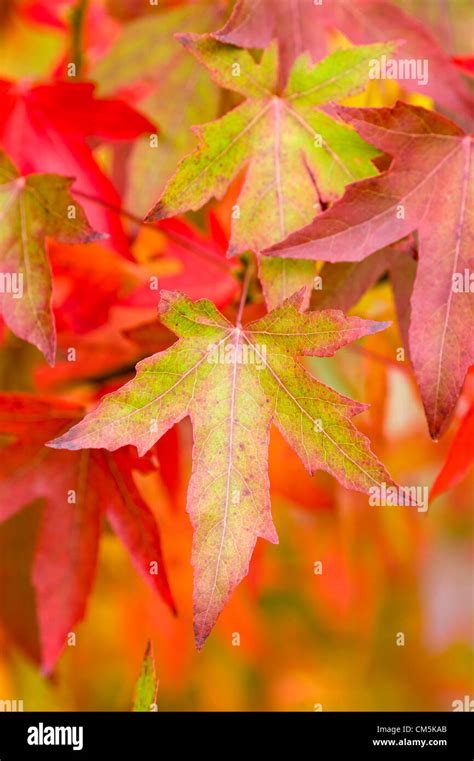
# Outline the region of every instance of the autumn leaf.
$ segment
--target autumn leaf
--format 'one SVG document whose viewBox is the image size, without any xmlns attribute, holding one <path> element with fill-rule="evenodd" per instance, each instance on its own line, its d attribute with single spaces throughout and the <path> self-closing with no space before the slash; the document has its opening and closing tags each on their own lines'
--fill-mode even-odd
<svg viewBox="0 0 474 761">
<path fill-rule="evenodd" d="M 474 172 L 472 158 L 472 138 L 445 117 L 422 108 L 399 103 L 392 109 L 351 109 L 339 106 L 336 111 L 357 129 L 366 140 L 394 157 L 390 169 L 378 176 L 348 186 L 345 196 L 307 226 L 270 250 L 271 255 L 330 261 L 357 261 L 416 230 L 419 242 L 419 260 L 411 301 L 411 322 L 409 332 L 410 354 L 421 393 L 432 437 L 437 439 L 445 429 L 456 403 L 467 369 L 474 361 L 473 333 L 465 328 L 473 321 L 473 302 L 469 275 L 474 267 L 472 244 L 474 225 Z"/>
<path fill-rule="evenodd" d="M 446 460 L 433 485 L 430 494 L 430 501 L 435 499 L 439 495 L 455 486 L 464 478 L 474 462 L 474 402 L 473 401 L 462 419 L 458 429 L 450 447 Z"/>
<path fill-rule="evenodd" d="M 198 148 L 181 162 L 159 201 L 148 216 L 148 220 L 160 219 L 191 209 L 196 210 L 212 197 L 221 198 L 230 182 L 244 166 L 248 167 L 245 182 L 240 194 L 232 226 L 229 254 L 250 250 L 258 251 L 280 240 L 312 219 L 321 207 L 321 202 L 330 202 L 343 193 L 346 184 L 352 180 L 374 174 L 375 170 L 371 160 L 377 153 L 350 130 L 327 115 L 322 108 L 324 104 L 362 90 L 367 79 L 369 61 L 393 47 L 384 45 L 338 51 L 314 68 L 307 56 L 300 57 L 293 68 L 284 92 L 279 96 L 277 88 L 277 58 L 275 45 L 265 51 L 260 64 L 256 63 L 249 52 L 218 43 L 209 38 L 189 34 L 180 36 L 181 41 L 208 69 L 217 83 L 242 95 L 246 100 L 217 121 L 195 128 L 199 141 Z"/>
<path fill-rule="evenodd" d="M 141 668 L 139 677 L 136 684 L 133 708 L 133 712 L 149 712 L 156 709 L 156 702 L 159 684 L 159 681 L 156 676 L 155 661 L 151 640 L 149 641 L 146 649 Z"/>
<path fill-rule="evenodd" d="M 80 334 L 86 333 L 107 322 L 112 308 L 125 302 L 132 292 L 136 291 L 145 280 L 149 286 L 149 280 L 144 272 L 135 264 L 116 254 L 101 243 L 90 243 L 83 245 L 69 245 L 51 240 L 48 245 L 48 254 L 53 274 L 53 306 L 58 333 L 70 330 Z"/>
<path fill-rule="evenodd" d="M 0 525 L 0 618 L 1 626 L 11 640 L 37 665 L 41 660 L 38 625 L 35 604 L 35 594 L 31 579 L 31 568 L 34 555 L 41 508 L 36 502 Z"/>
<path fill-rule="evenodd" d="M 42 364 L 35 368 L 34 379 L 35 386 L 41 393 L 61 393 L 72 385 L 91 383 L 101 384 L 110 378 L 127 376 L 138 360 L 144 356 L 144 352 L 140 351 L 124 337 L 117 333 L 116 327 L 107 324 L 96 330 L 82 335 L 68 331 L 62 331 L 59 337 L 56 364 L 52 367 Z M 113 339 L 114 352 L 111 352 L 111 339 Z"/>
<path fill-rule="evenodd" d="M 0 521 L 5 521 L 34 500 L 42 497 L 46 502 L 39 532 L 33 566 L 33 582 L 36 595 L 42 652 L 42 662 L 45 672 L 51 671 L 66 642 L 66 637 L 83 617 L 95 577 L 101 525 L 105 515 L 127 549 L 138 571 L 172 609 L 173 603 L 164 568 L 159 533 L 154 517 L 135 486 L 132 475 L 135 459 L 132 450 L 122 449 L 113 455 L 103 451 L 74 454 L 47 449 L 44 445 L 47 440 L 63 431 L 72 422 L 81 418 L 82 408 L 72 403 L 24 394 L 0 394 L 0 433 L 8 438 L 2 449 L 0 468 Z"/>
<path fill-rule="evenodd" d="M 303 288 L 304 292 L 303 307 L 308 308 L 310 301 L 311 295 L 316 276 L 316 266 L 314 262 L 295 259 L 285 259 L 277 257 L 258 257 L 258 272 L 266 304 L 269 309 L 273 309 L 283 302 L 290 295 Z"/>
<path fill-rule="evenodd" d="M 398 327 L 403 343 L 406 358 L 411 361 L 410 346 L 410 327 L 412 311 L 412 297 L 418 265 L 417 254 L 419 249 L 410 236 L 385 250 L 392 251 L 390 262 L 389 273 L 397 315 Z"/>
<path fill-rule="evenodd" d="M 0 143 L 23 174 L 35 172 L 47 173 L 51 172 L 75 178 L 74 192 L 84 194 L 79 197 L 92 226 L 109 236 L 107 245 L 125 256 L 129 256 L 128 240 L 119 216 L 110 207 L 120 208 L 120 199 L 112 183 L 99 166 L 86 139 L 92 136 L 104 140 L 131 140 L 144 133 L 156 132 L 156 128 L 147 119 L 125 103 L 116 99 L 100 99 L 95 96 L 94 85 L 86 83 L 59 82 L 31 85 L 26 82 L 16 83 L 0 80 Z M 102 205 L 89 200 L 89 196 L 101 199 Z"/>
<path fill-rule="evenodd" d="M 295 0 L 291 3 L 280 0 L 238 0 L 231 16 L 225 26 L 213 35 L 217 40 L 245 47 L 265 48 L 275 37 L 278 41 L 281 60 L 281 77 L 284 82 L 294 61 L 303 52 L 308 51 L 315 62 L 327 55 L 328 33 L 336 28 L 357 45 L 400 39 L 405 43 L 393 52 L 393 60 L 418 61 L 427 61 L 426 78 L 411 74 L 411 69 L 399 79 L 403 87 L 428 95 L 449 109 L 461 111 L 474 118 L 474 99 L 448 54 L 439 44 L 427 26 L 391 3 L 380 0 L 325 0 L 319 3 L 312 0 Z"/>
<path fill-rule="evenodd" d="M 275 45 L 266 50 L 258 66 L 249 52 L 215 42 L 207 36 L 179 35 L 181 41 L 209 71 L 217 83 L 246 97 L 245 101 L 220 119 L 195 129 L 199 142 L 198 148 L 181 162 L 157 204 L 148 216 L 147 220 L 160 219 L 190 209 L 197 209 L 213 196 L 220 198 L 231 181 L 243 167 L 247 168 L 245 181 L 232 215 L 232 227 L 229 249 L 230 256 L 248 249 L 257 251 L 280 240 L 309 221 L 328 202 L 340 196 L 348 182 L 375 174 L 371 160 L 376 153 L 353 132 L 337 122 L 324 111 L 325 104 L 363 90 L 368 75 L 369 61 L 393 49 L 393 45 L 371 46 L 338 51 L 316 67 L 312 66 L 308 56 L 303 55 L 295 63 L 284 92 L 280 92 L 277 80 L 277 57 Z M 268 307 L 272 308 L 305 285 L 308 300 L 315 269 L 309 264 L 289 263 L 276 259 L 260 263 L 260 274 Z"/>
<path fill-rule="evenodd" d="M 173 334 L 164 328 L 154 332 L 150 337 L 153 347 L 152 351 L 148 351 L 147 338 L 141 339 L 144 310 L 124 309 L 111 309 L 107 322 L 95 329 L 83 334 L 74 330 L 62 330 L 58 335 L 58 346 L 56 364 L 52 367 L 42 364 L 35 368 L 34 378 L 35 388 L 43 392 L 56 393 L 74 385 L 95 383 L 99 391 L 102 384 L 121 378 L 128 378 L 139 360 L 154 352 L 168 348 L 174 340 Z M 145 310 L 145 317 L 150 317 L 150 310 Z M 156 314 L 156 306 L 152 313 Z"/>
<path fill-rule="evenodd" d="M 192 302 L 182 294 L 162 291 L 160 305 L 161 321 L 181 339 L 168 349 L 137 364 L 137 376 L 118 391 L 105 397 L 96 411 L 48 445 L 57 448 L 78 449 L 104 447 L 113 451 L 128 444 L 134 444 L 142 456 L 173 425 L 189 414 L 194 430 L 194 466 L 188 493 L 188 509 L 194 529 L 193 564 L 195 572 L 194 617 L 196 644 L 201 648 L 231 592 L 248 571 L 249 561 L 258 536 L 276 544 L 276 532 L 271 518 L 267 466 L 269 428 L 272 423 L 277 426 L 312 475 L 318 468 L 330 472 L 346 487 L 367 492 L 373 484 L 394 483 L 370 450 L 368 440 L 355 429 L 349 419 L 366 408 L 316 381 L 296 358 L 304 355 L 331 356 L 339 348 L 360 337 L 381 330 L 387 325 L 345 316 L 337 311 L 301 313 L 302 291 L 273 312 L 245 327 L 232 325 L 209 301 Z"/>
<path fill-rule="evenodd" d="M 417 263 L 414 258 L 417 250 L 411 235 L 394 244 L 372 254 L 361 261 L 349 262 L 325 263 L 319 272 L 316 284 L 311 296 L 311 309 L 333 308 L 348 312 L 359 300 L 384 274 L 388 273 L 392 284 L 399 330 L 404 343 L 406 356 L 409 357 L 409 341 L 408 336 L 411 311 L 410 301 L 416 274 Z"/>
<path fill-rule="evenodd" d="M 375 253 L 360 262 L 351 262 L 325 263 L 318 273 L 316 284 L 311 296 L 311 309 L 324 309 L 333 308 L 348 312 L 357 302 L 369 288 L 373 286 L 377 281 L 390 267 L 397 254 L 388 247 L 383 250 Z M 271 261 L 274 257 L 269 257 Z"/>
<path fill-rule="evenodd" d="M 0 215 L 2 222 L 0 237 L 0 269 L 4 284 L 0 292 L 0 309 L 7 324 L 15 334 L 38 347 L 50 364 L 54 363 L 56 339 L 53 317 L 51 309 L 51 271 L 45 249 L 45 238 L 50 235 L 65 243 L 85 242 L 104 237 L 89 226 L 83 211 L 70 194 L 72 180 L 55 175 L 32 174 L 26 177 L 20 176 L 15 167 L 6 155 L 0 152 Z"/>
</svg>

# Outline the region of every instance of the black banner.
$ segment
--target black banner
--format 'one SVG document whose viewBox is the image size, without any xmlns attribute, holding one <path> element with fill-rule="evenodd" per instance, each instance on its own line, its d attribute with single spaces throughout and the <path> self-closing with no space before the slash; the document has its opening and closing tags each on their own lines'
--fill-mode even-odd
<svg viewBox="0 0 474 761">
<path fill-rule="evenodd" d="M 474 761 L 473 717 L 471 713 L 342 713 L 167 713 L 0 713 L 0 761 L 22 761 L 26 759 L 107 759 L 108 754 L 121 758 L 158 758 L 166 753 L 187 751 L 201 755 L 248 754 L 260 748 L 267 754 L 275 750 L 282 754 L 289 743 L 297 755 L 303 748 L 313 758 L 330 759 L 333 752 L 339 758 L 432 758 Z"/>
</svg>

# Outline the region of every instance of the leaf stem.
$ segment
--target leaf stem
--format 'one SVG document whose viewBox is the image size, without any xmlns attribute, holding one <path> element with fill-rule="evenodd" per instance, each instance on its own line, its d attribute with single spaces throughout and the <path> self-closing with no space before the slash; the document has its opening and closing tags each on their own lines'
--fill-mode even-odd
<svg viewBox="0 0 474 761">
<path fill-rule="evenodd" d="M 246 302 L 252 271 L 251 263 L 247 263 L 247 264 L 242 285 L 241 296 L 236 319 L 236 323 L 237 327 L 241 327 L 241 321 L 245 304 Z"/>
<path fill-rule="evenodd" d="M 88 0 L 78 0 L 77 4 L 73 7 L 70 13 L 71 52 L 72 61 L 76 64 L 76 76 L 80 77 L 84 66 L 83 41 L 83 36 L 86 13 L 88 4 Z"/>
</svg>

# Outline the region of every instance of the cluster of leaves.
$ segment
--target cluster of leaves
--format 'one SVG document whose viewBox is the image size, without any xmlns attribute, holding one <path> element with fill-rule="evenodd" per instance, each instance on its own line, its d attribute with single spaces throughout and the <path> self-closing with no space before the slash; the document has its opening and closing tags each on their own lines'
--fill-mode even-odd
<svg viewBox="0 0 474 761">
<path fill-rule="evenodd" d="M 425 26 L 384 0 L 296 0 L 171 2 L 145 8 L 139 3 L 42 3 L 13 3 L 1 21 L 4 34 L 14 21 L 52 26 L 69 41 L 44 83 L 8 77 L 0 81 L 0 271 L 5 285 L 15 273 L 24 293 L 1 288 L 0 309 L 5 324 L 3 349 L 7 355 L 15 335 L 41 352 L 50 368 L 22 342 L 13 353 L 28 365 L 22 385 L 5 379 L 0 400 L 0 520 L 6 520 L 38 498 L 45 502 L 32 569 L 44 671 L 52 670 L 73 627 L 83 617 L 94 580 L 102 519 L 105 515 L 149 584 L 174 611 L 154 513 L 137 488 L 136 473 L 156 470 L 172 496 L 178 479 L 179 445 L 173 426 L 189 416 L 194 434 L 193 470 L 188 490 L 188 512 L 193 526 L 194 622 L 196 645 L 201 648 L 234 588 L 245 575 L 258 537 L 278 542 L 269 507 L 268 448 L 270 426 L 276 426 L 310 473 L 325 469 L 346 488 L 366 492 L 373 486 L 394 483 L 350 419 L 367 408 L 324 385 L 309 373 L 303 357 L 328 357 L 347 344 L 388 326 L 344 314 L 386 272 L 392 281 L 402 335 L 420 391 L 433 439 L 446 430 L 474 357 L 472 293 L 452 290 L 452 273 L 473 272 L 474 174 L 469 126 L 474 114 L 474 97 L 462 72 L 470 67 L 451 59 Z M 402 82 L 401 101 L 378 108 L 340 105 L 366 89 L 370 62 L 382 57 L 427 59 L 430 75 L 424 86 L 414 79 Z M 433 497 L 462 478 L 472 461 L 473 408 L 468 409 L 432 493 Z M 438 111 L 414 105 L 406 89 L 432 99 Z M 338 50 L 328 50 L 329 30 L 339 30 Z M 323 283 L 322 293 L 313 289 L 315 278 Z"/>
</svg>

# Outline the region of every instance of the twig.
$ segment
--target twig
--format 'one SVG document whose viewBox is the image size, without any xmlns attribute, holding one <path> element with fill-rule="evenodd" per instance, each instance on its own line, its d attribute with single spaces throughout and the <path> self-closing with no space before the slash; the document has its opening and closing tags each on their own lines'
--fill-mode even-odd
<svg viewBox="0 0 474 761">
<path fill-rule="evenodd" d="M 126 218 L 138 225 L 147 228 L 151 227 L 162 233 L 168 238 L 178 244 L 185 247 L 190 251 L 196 255 L 211 261 L 216 266 L 229 272 L 229 266 L 225 261 L 215 254 L 209 251 L 199 244 L 194 241 L 190 241 L 186 236 L 154 226 L 128 210 L 122 208 L 91 194 L 76 189 L 72 189 L 74 194 L 99 205 L 122 217 Z"/>
</svg>

